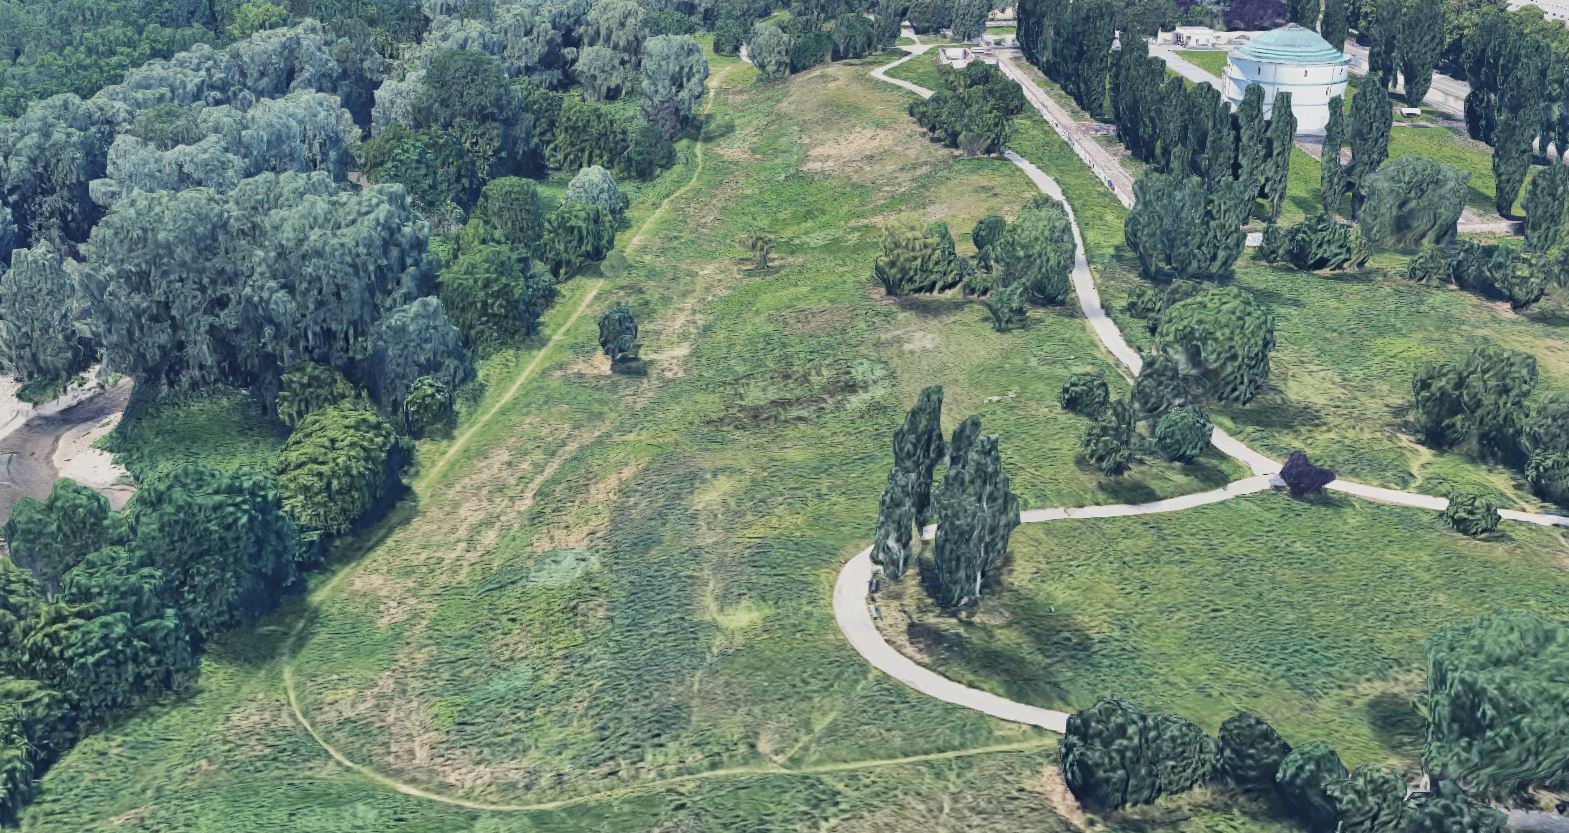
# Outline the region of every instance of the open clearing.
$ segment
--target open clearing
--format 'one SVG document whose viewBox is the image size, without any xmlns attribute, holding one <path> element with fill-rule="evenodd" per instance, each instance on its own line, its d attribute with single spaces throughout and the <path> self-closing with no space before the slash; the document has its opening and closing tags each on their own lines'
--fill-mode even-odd
<svg viewBox="0 0 1569 833">
<path fill-rule="evenodd" d="M 1235 478 L 1238 467 L 1211 456 L 1192 467 L 1150 466 L 1124 483 L 1106 483 L 1074 462 L 1082 422 L 1056 407 L 1057 390 L 1072 371 L 1110 368 L 1073 310 L 1034 311 L 1026 331 L 996 335 L 978 306 L 952 297 L 888 303 L 869 279 L 883 221 L 905 211 L 950 222 L 962 250 L 976 218 L 1020 205 L 1035 193 L 1024 176 L 1002 159 L 961 160 L 928 142 L 904 113 L 905 96 L 865 77 L 867 61 L 826 66 L 775 85 L 752 85 L 749 68 L 716 58 L 717 96 L 702 169 L 691 189 L 692 156 L 638 197 L 631 228 L 650 218 L 624 276 L 571 282 L 544 323 L 553 343 L 494 356 L 481 371 L 488 389 L 449 441 L 422 444 L 415 497 L 340 557 L 344 566 L 262 628 L 211 645 L 199 687 L 85 741 L 50 773 L 28 819 L 33 829 L 231 829 L 235 817 L 260 830 L 554 830 L 921 829 L 939 824 L 1056 830 L 1040 774 L 1051 758 L 1052 738 L 930 701 L 867 669 L 838 638 L 827 602 L 834 573 L 867 535 L 888 463 L 887 437 L 921 386 L 945 383 L 950 424 L 974 412 L 1000 437 L 1016 489 L 1027 504 L 1110 502 L 1186 493 Z M 629 304 L 642 323 L 646 365 L 639 374 L 609 375 L 594 343 L 594 318 L 614 300 Z M 280 671 L 289 664 L 300 709 L 326 744 L 368 771 L 456 803 L 392 792 L 335 763 L 293 718 Z M 758 228 L 780 241 L 770 270 L 754 273 L 735 240 Z M 541 808 L 492 817 L 482 804 Z M 261 441 L 231 456 L 265 457 Z"/>
</svg>

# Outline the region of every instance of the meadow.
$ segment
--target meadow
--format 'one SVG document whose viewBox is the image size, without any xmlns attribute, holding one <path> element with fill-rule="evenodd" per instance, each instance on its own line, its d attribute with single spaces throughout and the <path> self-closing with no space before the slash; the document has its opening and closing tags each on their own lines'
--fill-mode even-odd
<svg viewBox="0 0 1569 833">
<path fill-rule="evenodd" d="M 994 590 L 971 619 L 937 616 L 912 581 L 898 586 L 902 604 L 884 599 L 885 631 L 928 665 L 956 679 L 1035 705 L 1076 710 L 1111 692 L 1151 709 L 1181 713 L 1211 732 L 1237 711 L 1248 710 L 1272 722 L 1292 744 L 1321 739 L 1335 748 L 1348 765 L 1383 762 L 1412 772 L 1420 752 L 1424 722 L 1411 703 L 1424 684 L 1422 645 L 1435 630 L 1508 606 L 1560 619 L 1569 616 L 1569 549 L 1562 531 L 1513 523 L 1487 539 L 1473 540 L 1445 529 L 1434 513 L 1379 505 L 1340 496 L 1305 502 L 1269 492 L 1165 516 L 1052 522 L 1019 528 Z"/>
<path fill-rule="evenodd" d="M 311 589 L 259 628 L 209 644 L 199 684 L 85 741 L 48 773 L 25 829 L 230 829 L 393 830 L 902 830 L 948 825 L 1061 830 L 1039 776 L 1050 767 L 1055 738 L 926 699 L 870 669 L 842 643 L 827 606 L 834 574 L 869 535 L 890 457 L 889 436 L 922 386 L 945 384 L 947 425 L 974 413 L 1000 438 L 1014 487 L 1028 505 L 1108 502 L 1192 492 L 1238 476 L 1234 464 L 1209 456 L 1194 466 L 1147 466 L 1135 477 L 1108 482 L 1076 463 L 1081 421 L 1056 406 L 1057 390 L 1072 371 L 1111 369 L 1074 308 L 1032 311 L 1026 330 L 997 335 L 978 304 L 950 296 L 889 301 L 870 278 L 883 223 L 903 212 L 950 223 L 966 252 L 969 228 L 986 212 L 1010 213 L 1035 193 L 1022 173 L 1001 159 L 966 159 L 930 143 L 904 112 L 907 95 L 866 77 L 873 61 L 828 65 L 777 84 L 754 84 L 749 66 L 714 58 L 716 101 L 701 152 L 683 142 L 683 162 L 639 195 L 623 238 L 625 273 L 583 275 L 566 285 L 535 343 L 491 356 L 482 366 L 483 395 L 467 405 L 451 438 L 421 442 L 411 495 L 383 522 L 342 547 Z M 643 366 L 613 375 L 595 343 L 594 319 L 613 302 L 627 303 L 642 323 Z M 753 271 L 738 238 L 760 229 L 779 241 L 769 270 Z"/>
</svg>

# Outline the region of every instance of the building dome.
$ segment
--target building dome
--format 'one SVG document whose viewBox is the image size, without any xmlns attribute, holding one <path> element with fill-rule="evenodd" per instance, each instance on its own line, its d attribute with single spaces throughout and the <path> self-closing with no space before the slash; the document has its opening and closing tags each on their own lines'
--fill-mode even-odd
<svg viewBox="0 0 1569 833">
<path fill-rule="evenodd" d="M 1264 95 L 1263 105 L 1266 117 L 1271 116 L 1276 96 L 1289 92 L 1299 134 L 1322 134 L 1328 121 L 1330 101 L 1346 93 L 1349 59 L 1314 31 L 1292 24 L 1262 34 L 1231 52 L 1222 79 L 1223 94 L 1233 108 L 1240 106 L 1249 87 L 1260 86 Z"/>
<path fill-rule="evenodd" d="M 1258 62 L 1293 65 L 1324 65 L 1347 64 L 1349 59 L 1340 51 L 1334 48 L 1316 32 L 1292 23 L 1284 27 L 1264 33 L 1232 53 L 1234 57 Z"/>
</svg>

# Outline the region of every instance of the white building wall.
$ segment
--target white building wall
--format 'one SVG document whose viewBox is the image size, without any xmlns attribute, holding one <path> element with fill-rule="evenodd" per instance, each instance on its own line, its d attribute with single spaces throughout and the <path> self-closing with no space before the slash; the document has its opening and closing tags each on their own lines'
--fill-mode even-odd
<svg viewBox="0 0 1569 833">
<path fill-rule="evenodd" d="M 1272 113 L 1275 96 L 1281 92 L 1291 92 L 1292 109 L 1297 118 L 1298 134 L 1322 135 L 1327 127 L 1330 98 L 1345 95 L 1347 84 L 1347 67 L 1343 65 L 1311 65 L 1266 63 L 1240 58 L 1234 54 L 1223 74 L 1223 94 L 1234 108 L 1240 104 L 1248 85 L 1259 84 L 1264 90 L 1264 111 L 1267 118 Z"/>
</svg>

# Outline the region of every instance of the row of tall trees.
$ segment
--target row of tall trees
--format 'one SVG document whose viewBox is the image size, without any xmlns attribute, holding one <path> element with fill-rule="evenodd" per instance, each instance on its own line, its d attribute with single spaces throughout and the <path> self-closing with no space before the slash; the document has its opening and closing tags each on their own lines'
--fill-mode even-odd
<svg viewBox="0 0 1569 833">
<path fill-rule="evenodd" d="M 880 504 L 871 559 L 892 581 L 901 578 L 915 560 L 914 537 L 933 518 L 938 524 L 930 559 L 921 561 L 922 576 L 935 601 L 944 608 L 957 609 L 978 603 L 988 574 L 1006 554 L 1009 538 L 1019 523 L 1019 500 L 1010 490 L 995 436 L 981 435 L 979 417 L 969 417 L 955 429 L 951 441 L 945 442 L 941 429 L 942 387 L 925 388 L 893 438 L 894 460 Z M 940 482 L 933 486 L 939 466 L 945 466 Z"/>
</svg>

